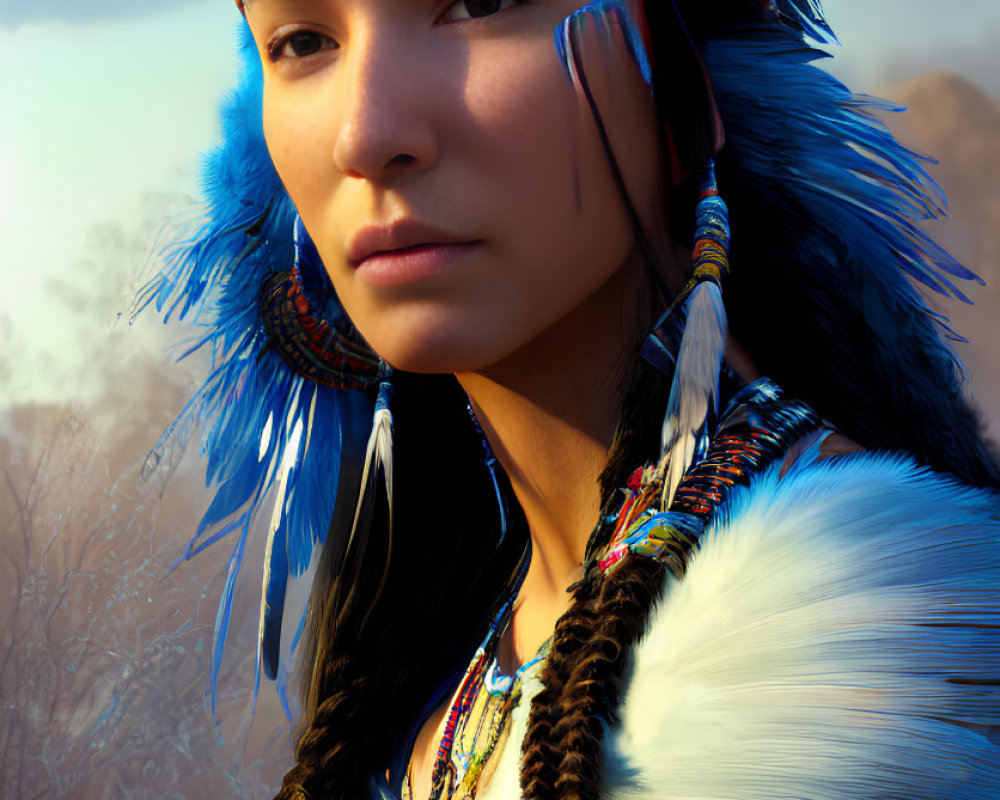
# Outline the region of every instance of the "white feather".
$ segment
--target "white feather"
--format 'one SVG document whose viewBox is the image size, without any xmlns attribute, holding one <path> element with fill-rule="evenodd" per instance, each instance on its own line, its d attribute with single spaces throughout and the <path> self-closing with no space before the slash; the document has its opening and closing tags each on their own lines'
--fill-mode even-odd
<svg viewBox="0 0 1000 800">
<path fill-rule="evenodd" d="M 724 352 L 727 319 L 720 288 L 714 281 L 702 280 L 693 290 L 687 302 L 688 316 L 680 347 L 662 432 L 662 454 L 668 459 L 662 508 L 668 507 L 683 476 L 692 463 L 710 408 L 715 408 L 717 401 L 719 372 Z"/>
<path fill-rule="evenodd" d="M 306 442 L 303 451 L 303 457 L 308 453 L 311 442 L 311 435 L 313 430 L 317 400 L 319 394 L 319 390 L 313 389 L 311 398 L 306 429 Z"/>
<path fill-rule="evenodd" d="M 262 461 L 270 448 L 270 439 L 273 423 L 273 412 L 271 412 L 266 421 L 261 437 L 259 447 L 258 462 Z"/>
<path fill-rule="evenodd" d="M 377 408 L 374 414 L 372 428 L 367 446 L 364 466 L 362 471 L 361 486 L 354 519 L 346 551 L 350 551 L 359 527 L 368 485 L 381 468 L 383 474 L 389 507 L 389 524 L 391 530 L 392 525 L 393 491 L 392 468 L 392 441 L 393 433 L 391 412 L 387 406 Z"/>
<path fill-rule="evenodd" d="M 257 643 L 257 665 L 261 665 L 267 594 L 272 578 L 271 569 L 271 558 L 277 532 L 280 527 L 286 508 L 286 494 L 289 474 L 297 462 L 303 430 L 303 422 L 300 416 L 295 422 L 291 434 L 286 443 L 284 452 L 276 475 L 274 500 L 264 555 L 260 610 Z M 288 422 L 292 422 L 290 413 Z M 297 408 L 297 402 L 292 409 Z"/>
<path fill-rule="evenodd" d="M 308 610 L 308 604 L 313 582 L 319 566 L 323 545 L 316 540 L 307 569 L 297 576 L 290 575 L 287 581 L 280 638 L 277 682 L 279 686 L 287 686 L 288 681 L 293 672 L 296 639 Z M 299 710 L 294 692 L 288 692 L 287 696 L 289 716 L 293 726 L 297 722 Z"/>
</svg>

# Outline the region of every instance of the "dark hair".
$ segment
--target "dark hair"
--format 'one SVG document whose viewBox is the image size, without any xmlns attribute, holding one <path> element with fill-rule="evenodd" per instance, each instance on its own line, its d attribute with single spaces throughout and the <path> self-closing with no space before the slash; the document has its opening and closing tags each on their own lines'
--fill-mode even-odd
<svg viewBox="0 0 1000 800">
<path fill-rule="evenodd" d="M 390 534 L 384 498 L 376 498 L 370 530 L 341 564 L 333 543 L 344 540 L 343 527 L 331 532 L 310 600 L 309 643 L 302 659 L 311 666 L 302 729 L 296 752 L 297 764 L 287 775 L 279 797 L 352 798 L 362 794 L 374 769 L 385 767 L 406 742 L 426 703 L 452 678 L 457 680 L 484 634 L 502 586 L 510 581 L 524 548 L 526 526 L 515 503 L 511 507 L 513 519 L 502 544 L 496 497 L 483 461 L 482 443 L 466 410 L 467 398 L 453 377 L 396 374 L 394 406 L 394 530 Z M 351 486 L 343 487 L 353 516 L 357 477 Z"/>
<path fill-rule="evenodd" d="M 745 99 L 775 93 L 772 52 L 795 53 L 799 70 L 810 60 L 799 33 L 780 24 L 757 0 L 647 2 L 653 44 L 657 97 L 682 161 L 693 163 L 711 154 L 713 97 L 700 80 L 678 80 L 707 68 L 728 139 L 716 158 L 719 186 L 731 209 L 734 272 L 725 297 L 731 331 L 767 374 L 867 449 L 908 451 L 920 463 L 980 486 L 1000 486 L 1000 466 L 982 437 L 981 423 L 964 398 L 958 363 L 941 338 L 942 329 L 912 291 L 879 273 L 869 277 L 862 260 L 872 254 L 852 251 L 778 176 L 747 165 L 785 157 L 793 165 L 807 156 L 794 131 L 776 133 L 766 160 L 754 150 L 756 133 L 740 128 Z M 384 768 L 407 742 L 429 701 L 462 674 L 525 544 L 526 524 L 506 486 L 514 521 L 500 546 L 496 500 L 462 391 L 452 377 L 399 375 L 395 398 L 395 531 L 391 538 L 381 502 L 363 546 L 341 563 L 328 544 L 327 569 L 314 583 L 306 660 L 312 671 L 296 766 L 287 776 L 278 798 L 350 799 L 364 793 L 371 775 Z M 523 755 L 522 788 L 527 798 L 598 798 L 601 784 L 601 739 L 619 704 L 624 666 L 666 577 L 656 562 L 628 559 L 606 578 L 594 566 L 573 589 L 573 605 L 559 621 L 541 678 L 543 689 L 533 700 Z M 623 388 L 619 428 L 601 481 L 605 497 L 639 464 L 653 456 L 669 384 L 637 356 Z M 761 71 L 731 75 L 720 42 L 760 49 Z M 682 183 L 671 205 L 672 224 L 681 230 L 686 189 Z M 343 541 L 341 528 L 327 542 Z"/>
</svg>

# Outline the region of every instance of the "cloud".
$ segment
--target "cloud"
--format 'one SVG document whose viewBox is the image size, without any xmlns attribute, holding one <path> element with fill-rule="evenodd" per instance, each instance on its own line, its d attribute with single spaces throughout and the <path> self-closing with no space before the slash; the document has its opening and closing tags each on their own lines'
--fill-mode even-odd
<svg viewBox="0 0 1000 800">
<path fill-rule="evenodd" d="M 15 0 L 0 11 L 0 28 L 15 28 L 29 24 L 52 23 L 88 23 L 138 19 L 171 12 L 182 6 L 208 5 L 218 0 L 173 0 L 169 3 L 145 2 L 141 0 L 44 0 Z"/>
</svg>

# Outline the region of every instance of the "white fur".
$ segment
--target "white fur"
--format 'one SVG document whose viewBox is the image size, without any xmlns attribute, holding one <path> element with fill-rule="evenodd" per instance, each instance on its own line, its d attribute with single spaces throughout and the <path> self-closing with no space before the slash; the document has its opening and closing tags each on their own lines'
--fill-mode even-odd
<svg viewBox="0 0 1000 800">
<path fill-rule="evenodd" d="M 870 800 L 889 797 L 910 800 L 998 800 L 1000 791 L 1000 683 L 1000 645 L 1000 518 L 997 495 L 965 489 L 903 461 L 876 456 L 860 456 L 792 471 L 780 481 L 774 471 L 734 498 L 727 512 L 710 529 L 683 582 L 671 582 L 636 653 L 618 724 L 605 738 L 605 796 L 609 800 Z M 488 800 L 519 798 L 518 763 L 533 682 L 515 713 L 512 733 L 493 778 L 480 797 Z"/>
</svg>

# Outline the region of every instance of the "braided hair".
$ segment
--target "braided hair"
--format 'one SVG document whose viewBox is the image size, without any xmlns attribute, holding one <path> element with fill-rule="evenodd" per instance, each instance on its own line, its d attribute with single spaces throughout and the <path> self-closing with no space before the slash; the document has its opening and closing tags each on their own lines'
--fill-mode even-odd
<svg viewBox="0 0 1000 800">
<path fill-rule="evenodd" d="M 558 621 L 549 657 L 539 678 L 544 688 L 533 700 L 523 750 L 521 784 L 525 799 L 564 798 L 595 800 L 600 796 L 602 741 L 607 722 L 613 723 L 621 695 L 623 675 L 631 649 L 644 632 L 651 608 L 662 591 L 666 567 L 651 559 L 628 556 L 606 578 L 595 562 L 577 588 L 571 609 Z"/>
</svg>

